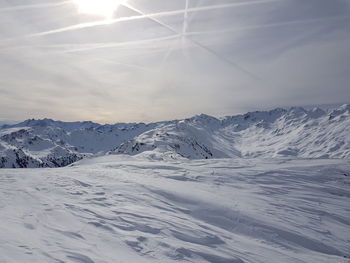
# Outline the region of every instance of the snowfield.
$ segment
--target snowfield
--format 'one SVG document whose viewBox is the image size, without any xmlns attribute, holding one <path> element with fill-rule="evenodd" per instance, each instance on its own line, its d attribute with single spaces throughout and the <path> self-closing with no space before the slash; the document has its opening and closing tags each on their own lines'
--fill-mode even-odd
<svg viewBox="0 0 350 263">
<path fill-rule="evenodd" d="M 142 154 L 137 156 L 113 155 L 85 159 L 68 167 L 53 169 L 1 169 L 0 176 L 0 263 L 37 262 L 74 263 L 161 262 L 262 263 L 300 262 L 311 263 L 350 262 L 350 164 L 348 160 L 324 159 L 262 158 L 248 159 L 236 158 L 197 160 L 180 159 L 174 160 L 156 160 L 153 155 Z"/>
</svg>

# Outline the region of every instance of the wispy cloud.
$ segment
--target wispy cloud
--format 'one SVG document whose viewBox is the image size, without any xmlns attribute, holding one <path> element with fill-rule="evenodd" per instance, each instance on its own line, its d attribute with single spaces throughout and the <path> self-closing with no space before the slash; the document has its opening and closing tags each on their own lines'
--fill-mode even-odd
<svg viewBox="0 0 350 263">
<path fill-rule="evenodd" d="M 185 3 L 184 15 L 184 19 L 182 31 L 182 35 L 186 35 L 185 34 L 187 30 L 188 24 L 188 16 L 189 4 L 189 0 L 186 0 Z"/>
<path fill-rule="evenodd" d="M 58 7 L 61 6 L 69 4 L 73 4 L 72 3 L 71 1 L 61 1 L 63 2 L 49 3 L 32 4 L 28 5 L 17 5 L 6 7 L 4 7 L 0 8 L 0 13 L 3 12 L 7 12 L 24 10 L 31 9 L 50 8 Z"/>
<path fill-rule="evenodd" d="M 151 20 L 168 29 L 175 34 L 179 34 L 180 37 L 186 37 L 186 39 L 196 46 L 204 50 L 221 61 L 228 64 L 229 65 L 235 69 L 249 76 L 254 79 L 261 79 L 253 73 L 239 65 L 231 60 L 224 57 L 219 54 L 214 50 L 193 39 L 189 37 L 185 34 L 184 33 L 186 29 L 187 25 L 186 26 L 187 20 L 187 14 L 190 9 L 188 7 L 188 2 L 186 2 L 186 6 L 184 10 L 184 25 L 182 29 L 182 32 L 178 32 L 177 30 L 170 26 L 166 24 L 157 18 L 153 17 L 149 17 Z M 143 12 L 129 5 L 126 5 L 127 7 L 136 12 L 142 15 L 146 15 Z M 220 8 L 224 5 L 218 5 Z M 192 8 L 194 9 L 198 9 L 198 7 L 196 8 Z M 249 3 L 252 4 L 253 2 Z"/>
<path fill-rule="evenodd" d="M 237 3 L 233 3 L 216 5 L 205 6 L 178 10 L 171 11 L 167 11 L 155 13 L 138 15 L 126 17 L 123 17 L 115 19 L 106 19 L 92 22 L 82 23 L 66 27 L 60 28 L 39 33 L 31 35 L 31 37 L 48 35 L 77 30 L 81 29 L 86 28 L 109 25 L 122 22 L 145 19 L 152 19 L 159 18 L 167 16 L 172 16 L 186 13 L 206 11 L 210 10 L 221 9 L 243 6 L 268 3 L 279 1 L 282 0 L 260 0 L 258 1 L 253 1 Z M 132 6 L 125 4 L 129 7 L 133 7 Z M 133 9 L 136 10 L 136 8 Z"/>
<path fill-rule="evenodd" d="M 132 121 L 151 121 L 187 117 L 201 112 L 219 116 L 250 110 L 283 106 L 343 102 L 350 99 L 348 90 L 350 63 L 350 18 L 350 2 L 342 0 L 280 0 L 212 1 L 134 0 L 119 8 L 113 20 L 101 20 L 96 16 L 78 14 L 75 6 L 66 1 L 41 3 L 35 0 L 17 1 L 0 0 L 0 33 L 3 37 L 0 41 L 0 119 L 12 119 L 17 120 L 34 117 L 48 117 L 66 120 L 79 120 L 88 119 L 101 122 Z M 23 2 L 27 5 L 15 5 Z"/>
<path fill-rule="evenodd" d="M 232 32 L 237 31 L 241 31 L 252 30 L 268 28 L 280 27 L 298 25 L 302 25 L 323 22 L 325 21 L 350 20 L 350 15 L 339 15 L 337 16 L 329 16 L 320 18 L 308 19 L 304 19 L 284 22 L 272 23 L 258 25 L 248 26 L 237 26 L 220 30 L 195 31 L 187 32 L 184 34 L 189 36 L 204 35 L 220 34 Z"/>
<path fill-rule="evenodd" d="M 170 36 L 148 39 L 133 41 L 122 42 L 112 43 L 108 43 L 102 44 L 104 43 L 99 44 L 99 43 L 91 45 L 83 46 L 85 45 L 80 45 L 79 47 L 66 50 L 61 53 L 65 53 L 78 52 L 90 51 L 96 49 L 114 48 L 119 47 L 130 47 L 134 45 L 138 45 L 150 44 L 155 42 L 162 41 L 170 40 L 178 38 L 178 35 L 172 35 Z"/>
</svg>

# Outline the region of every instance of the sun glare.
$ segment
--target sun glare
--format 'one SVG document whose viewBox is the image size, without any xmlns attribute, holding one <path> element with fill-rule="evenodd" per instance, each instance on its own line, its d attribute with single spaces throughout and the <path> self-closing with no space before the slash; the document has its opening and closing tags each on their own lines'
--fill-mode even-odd
<svg viewBox="0 0 350 263">
<path fill-rule="evenodd" d="M 107 19 L 111 19 L 113 17 L 114 13 L 120 5 L 126 2 L 126 0 L 73 0 L 73 3 L 77 6 L 79 13 L 103 16 Z"/>
</svg>

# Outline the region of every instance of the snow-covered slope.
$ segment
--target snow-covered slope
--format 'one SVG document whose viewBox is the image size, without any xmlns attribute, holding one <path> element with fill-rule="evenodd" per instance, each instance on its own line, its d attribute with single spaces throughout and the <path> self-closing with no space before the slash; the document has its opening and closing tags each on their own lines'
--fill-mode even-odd
<svg viewBox="0 0 350 263">
<path fill-rule="evenodd" d="M 308 111 L 302 108 L 278 109 L 262 112 L 253 112 L 242 115 L 227 117 L 220 119 L 205 115 L 200 115 L 189 119 L 172 122 L 164 125 L 159 125 L 152 129 L 123 144 L 113 151 L 116 153 L 137 154 L 144 151 L 171 152 L 190 159 L 236 157 L 260 157 L 293 156 L 308 158 L 350 158 L 350 105 L 344 105 L 339 108 L 327 113 L 317 108 Z"/>
<path fill-rule="evenodd" d="M 287 109 L 276 109 L 269 111 L 252 112 L 242 115 L 232 116 L 219 119 L 203 114 L 188 119 L 148 124 L 125 124 L 105 125 L 89 122 L 75 122 L 67 123 L 48 119 L 38 120 L 29 120 L 15 125 L 5 126 L 0 130 L 0 167 L 55 167 L 64 166 L 81 159 L 95 155 L 113 154 L 146 155 L 151 158 L 177 158 L 200 159 L 239 157 L 247 158 L 254 157 L 271 157 L 292 156 L 306 158 L 350 158 L 350 105 L 344 105 L 336 109 L 326 112 L 318 108 L 309 111 L 299 107 Z"/>
<path fill-rule="evenodd" d="M 109 263 L 113 262 L 126 263 L 142 262 L 163 263 L 180 262 L 203 263 L 345 263 L 349 262 L 350 214 L 349 200 L 350 194 L 350 166 L 347 160 L 320 159 L 316 160 L 258 159 L 235 159 L 157 161 L 146 159 L 141 156 L 112 155 L 82 160 L 70 167 L 55 169 L 2 169 L 0 175 L 0 262 L 12 263 L 25 262 Z"/>
<path fill-rule="evenodd" d="M 100 126 L 85 128 L 81 128 L 73 129 L 74 125 L 53 125 L 50 123 L 47 125 L 35 125 L 42 122 L 38 121 L 32 126 L 23 126 L 17 125 L 0 130 L 0 168 L 47 167 L 58 167 L 65 166 L 83 158 L 105 153 L 124 142 L 136 136 L 153 127 L 152 125 L 136 124 L 129 127 Z M 28 121 L 23 124 L 28 125 Z"/>
</svg>

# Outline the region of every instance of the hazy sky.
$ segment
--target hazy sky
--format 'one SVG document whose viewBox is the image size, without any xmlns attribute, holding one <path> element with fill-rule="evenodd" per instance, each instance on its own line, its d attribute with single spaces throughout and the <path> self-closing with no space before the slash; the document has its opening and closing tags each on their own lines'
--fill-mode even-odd
<svg viewBox="0 0 350 263">
<path fill-rule="evenodd" d="M 128 0 L 114 12 L 112 20 L 100 15 L 85 14 L 73 1 L 43 0 L 0 0 L 0 120 L 19 120 L 46 117 L 63 120 L 90 120 L 110 123 L 117 122 L 152 121 L 187 117 L 201 113 L 217 116 L 231 115 L 245 111 L 283 106 L 350 102 L 350 0 Z M 107 2 L 112 0 L 79 0 L 86 1 Z"/>
</svg>

